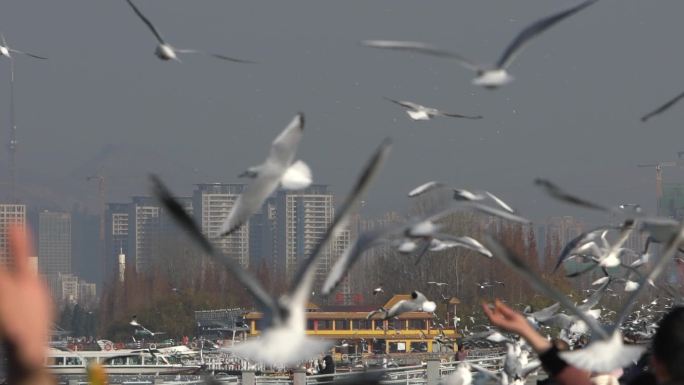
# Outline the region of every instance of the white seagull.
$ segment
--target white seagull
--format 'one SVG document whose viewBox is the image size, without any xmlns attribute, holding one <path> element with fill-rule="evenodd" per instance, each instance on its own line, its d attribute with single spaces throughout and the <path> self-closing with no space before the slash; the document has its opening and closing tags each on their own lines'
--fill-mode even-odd
<svg viewBox="0 0 684 385">
<path fill-rule="evenodd" d="M 435 117 L 451 117 L 469 119 L 482 119 L 482 116 L 478 115 L 465 115 L 456 113 L 446 112 L 430 107 L 425 106 L 409 101 L 401 101 L 385 97 L 386 100 L 401 106 L 405 108 L 408 116 L 413 120 L 430 120 Z"/>
<path fill-rule="evenodd" d="M 454 59 L 465 68 L 476 72 L 477 76 L 471 83 L 491 89 L 497 88 L 511 82 L 514 78 L 506 71 L 520 52 L 531 40 L 559 22 L 598 1 L 599 0 L 586 0 L 578 5 L 538 20 L 523 29 L 511 42 L 506 48 L 494 66 L 489 68 L 478 65 L 458 54 L 446 51 L 424 43 L 408 41 L 374 40 L 366 40 L 361 43 L 368 47 L 409 51 L 435 56 Z"/>
<path fill-rule="evenodd" d="M 384 315 L 383 319 L 390 319 L 398 316 L 404 313 L 411 312 L 424 312 L 431 313 L 435 311 L 436 307 L 436 303 L 427 299 L 423 294 L 417 291 L 413 291 L 411 294 L 411 299 L 407 300 L 400 300 L 388 310 Z"/>
<path fill-rule="evenodd" d="M 424 194 L 430 191 L 441 188 L 446 187 L 446 184 L 436 181 L 429 181 L 413 189 L 408 193 L 408 197 L 416 197 L 420 195 Z"/>
<path fill-rule="evenodd" d="M 312 177 L 310 169 L 307 164 L 302 161 L 294 161 L 298 145 L 302 137 L 304 126 L 304 115 L 300 112 L 272 143 L 269 155 L 263 164 L 250 168 L 239 176 L 252 178 L 251 182 L 237 199 L 227 218 L 223 223 L 220 230 L 222 236 L 228 235 L 240 228 L 249 218 L 260 209 L 266 199 L 281 185 L 283 188 L 293 190 L 307 188 L 312 182 Z"/>
<path fill-rule="evenodd" d="M 41 59 L 48 59 L 45 57 L 26 52 L 17 50 L 10 47 L 9 46 L 3 34 L 0 33 L 0 38 L 2 41 L 2 45 L 0 45 L 0 55 L 8 58 L 12 58 L 12 54 L 15 53 L 29 56 L 34 58 Z"/>
<path fill-rule="evenodd" d="M 136 14 L 145 24 L 155 36 L 159 43 L 155 50 L 155 55 L 160 59 L 166 61 L 172 60 L 180 62 L 177 54 L 202 54 L 211 56 L 215 58 L 238 63 L 254 63 L 247 60 L 238 59 L 219 54 L 206 52 L 193 49 L 183 49 L 175 48 L 165 41 L 161 35 L 148 18 L 143 15 L 143 14 L 131 0 L 126 0 Z"/>
<path fill-rule="evenodd" d="M 253 275 L 241 267 L 232 256 L 226 255 L 217 250 L 203 234 L 195 222 L 157 177 L 151 177 L 155 186 L 154 193 L 165 209 L 202 249 L 207 254 L 228 268 L 236 279 L 245 287 L 264 314 L 265 327 L 260 337 L 229 348 L 230 352 L 240 357 L 272 365 L 284 364 L 289 366 L 311 358 L 331 347 L 330 342 L 313 338 L 306 335 L 306 305 L 309 300 L 316 274 L 317 264 L 321 256 L 338 233 L 347 226 L 352 213 L 359 205 L 362 197 L 382 164 L 388 156 L 391 145 L 386 140 L 378 149 L 364 169 L 357 181 L 337 212 L 331 225 L 309 256 L 301 265 L 294 278 L 289 289 L 278 298 L 271 296 L 256 279 Z"/>
</svg>

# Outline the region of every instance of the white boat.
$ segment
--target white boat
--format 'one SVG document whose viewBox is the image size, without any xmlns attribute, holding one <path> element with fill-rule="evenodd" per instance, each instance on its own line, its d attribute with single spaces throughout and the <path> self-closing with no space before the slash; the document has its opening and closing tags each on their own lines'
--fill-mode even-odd
<svg viewBox="0 0 684 385">
<path fill-rule="evenodd" d="M 131 375 L 154 374 L 172 374 L 193 373 L 199 370 L 200 366 L 183 364 L 177 356 L 167 355 L 153 350 L 143 349 L 127 349 L 104 351 L 69 351 L 50 348 L 46 362 L 46 367 L 51 373 L 60 375 L 69 374 L 85 374 L 87 366 L 91 363 L 100 363 L 108 374 L 127 374 Z"/>
</svg>

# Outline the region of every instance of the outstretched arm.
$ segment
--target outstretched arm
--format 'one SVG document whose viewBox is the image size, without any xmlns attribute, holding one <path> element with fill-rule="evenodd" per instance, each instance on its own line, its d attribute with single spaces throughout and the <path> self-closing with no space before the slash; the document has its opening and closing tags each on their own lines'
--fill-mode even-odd
<svg viewBox="0 0 684 385">
<path fill-rule="evenodd" d="M 568 364 L 559 357 L 557 348 L 549 341 L 533 328 L 522 314 L 512 309 L 497 299 L 491 308 L 489 304 L 485 303 L 482 304 L 483 310 L 490 321 L 492 325 L 496 326 L 501 329 L 517 334 L 526 340 L 529 345 L 533 348 L 538 355 L 546 372 L 560 385 L 588 385 L 592 384 L 589 373 L 568 365 Z"/>
</svg>

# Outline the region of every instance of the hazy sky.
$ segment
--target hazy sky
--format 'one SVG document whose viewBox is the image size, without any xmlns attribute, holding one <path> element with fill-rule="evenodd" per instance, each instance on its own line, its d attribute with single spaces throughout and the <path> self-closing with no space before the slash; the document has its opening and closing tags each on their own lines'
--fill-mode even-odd
<svg viewBox="0 0 684 385">
<path fill-rule="evenodd" d="M 49 57 L 48 62 L 17 56 L 17 107 L 20 183 L 32 195 L 68 209 L 76 200 L 93 205 L 96 187 L 83 179 L 100 168 L 108 177 L 110 200 L 125 200 L 130 194 L 147 194 L 146 173 L 160 172 L 178 194 L 190 194 L 193 183 L 214 181 L 237 182 L 236 174 L 262 161 L 272 140 L 298 111 L 305 111 L 308 125 L 298 155 L 312 166 L 316 182 L 331 184 L 337 193 L 344 194 L 366 158 L 385 136 L 394 138 L 394 152 L 371 191 L 368 207 L 375 212 L 405 206 L 408 189 L 435 178 L 459 187 L 489 189 L 535 220 L 550 215 L 587 213 L 552 201 L 531 185 L 535 176 L 547 176 L 566 188 L 604 203 L 637 202 L 651 209 L 655 206 L 655 170 L 635 168 L 635 164 L 673 160 L 684 147 L 681 120 L 684 116 L 684 104 L 642 125 L 639 116 L 684 90 L 684 55 L 681 50 L 683 1 L 603 0 L 558 25 L 533 42 L 510 68 L 517 81 L 495 92 L 470 86 L 472 74 L 449 60 L 360 47 L 362 39 L 399 39 L 424 41 L 459 52 L 481 63 L 493 62 L 513 36 L 531 21 L 577 3 L 563 0 L 467 1 L 363 0 L 311 1 L 141 0 L 136 2 L 169 42 L 178 47 L 205 49 L 259 62 L 253 65 L 235 64 L 199 56 L 182 56 L 183 64 L 162 62 L 152 54 L 157 41 L 123 0 L 5 0 L 0 7 L 0 29 L 13 47 Z M 399 107 L 385 101 L 383 96 L 414 101 L 463 114 L 483 114 L 483 120 L 440 119 L 427 122 L 411 122 Z M 8 61 L 0 60 L 3 147 L 8 138 Z M 682 170 L 665 169 L 666 181 L 684 180 Z M 6 182 L 6 154 L 2 154 L 2 182 Z"/>
</svg>

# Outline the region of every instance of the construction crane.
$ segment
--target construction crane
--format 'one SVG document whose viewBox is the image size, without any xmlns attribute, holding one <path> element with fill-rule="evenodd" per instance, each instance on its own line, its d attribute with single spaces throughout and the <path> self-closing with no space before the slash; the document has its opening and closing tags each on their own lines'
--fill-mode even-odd
<svg viewBox="0 0 684 385">
<path fill-rule="evenodd" d="M 663 175 L 662 175 L 664 167 L 675 167 L 684 165 L 684 160 L 679 160 L 677 161 L 663 162 L 652 164 L 640 164 L 636 167 L 645 168 L 655 168 L 656 172 L 656 192 L 657 210 L 659 216 L 660 214 L 660 205 L 661 199 L 663 195 Z M 679 158 L 684 155 L 684 151 L 678 153 Z"/>
<path fill-rule="evenodd" d="M 637 165 L 637 167 L 644 168 L 655 168 L 656 172 L 656 197 L 658 201 L 662 198 L 663 193 L 662 180 L 662 175 L 663 167 L 673 167 L 677 166 L 677 162 L 661 162 L 656 164 L 643 164 Z"/>
</svg>

